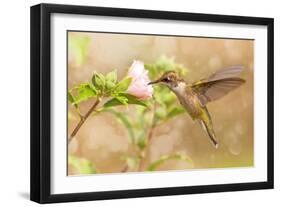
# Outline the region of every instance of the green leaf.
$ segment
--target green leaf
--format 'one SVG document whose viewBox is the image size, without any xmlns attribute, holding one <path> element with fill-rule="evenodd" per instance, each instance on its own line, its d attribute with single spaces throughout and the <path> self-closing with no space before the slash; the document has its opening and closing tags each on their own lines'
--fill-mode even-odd
<svg viewBox="0 0 281 207">
<path fill-rule="evenodd" d="M 133 129 L 133 125 L 132 127 L 131 121 L 128 116 L 127 116 L 123 113 L 115 111 L 117 110 L 111 109 L 104 109 L 103 111 L 111 113 L 117 117 L 126 128 L 128 132 L 130 139 L 133 142 L 131 143 L 135 143 L 135 135 Z"/>
<path fill-rule="evenodd" d="M 176 107 L 172 108 L 169 112 L 168 111 L 167 118 L 172 118 L 176 116 L 186 112 L 186 110 L 182 107 Z"/>
<path fill-rule="evenodd" d="M 79 103 L 87 100 L 93 97 L 96 97 L 97 93 L 93 87 L 91 87 L 91 85 L 87 83 L 83 84 L 81 84 L 76 88 L 77 92 L 77 96 L 75 96 L 74 100 L 75 100 L 74 104 L 78 104 Z"/>
<path fill-rule="evenodd" d="M 147 107 L 147 105 L 145 101 L 140 100 L 136 97 L 132 95 L 124 93 L 122 93 L 122 96 L 125 96 L 128 100 L 128 104 L 134 104 L 142 106 Z"/>
<path fill-rule="evenodd" d="M 128 105 L 128 99 L 124 96 L 118 96 L 116 97 L 115 97 L 118 101 L 124 105 Z"/>
<path fill-rule="evenodd" d="M 78 109 L 78 105 L 75 103 L 75 99 L 73 95 L 72 95 L 70 91 L 68 91 L 68 99 L 71 104 L 74 105 L 75 108 Z"/>
<path fill-rule="evenodd" d="M 119 82 L 116 86 L 114 90 L 116 94 L 117 93 L 126 92 L 131 83 L 132 79 L 131 77 L 126 77 L 128 78 L 125 78 Z"/>
<path fill-rule="evenodd" d="M 106 81 L 105 82 L 105 78 L 102 74 L 95 72 L 94 73 L 92 77 L 92 83 L 95 88 L 102 91 L 104 90 Z"/>
<path fill-rule="evenodd" d="M 169 160 L 180 160 L 185 161 L 193 166 L 193 162 L 188 156 L 180 154 L 176 154 L 172 155 L 165 155 L 163 156 L 159 159 L 153 162 L 148 166 L 147 171 L 155 171 L 157 168 L 158 167 L 165 162 Z"/>
<path fill-rule="evenodd" d="M 92 162 L 84 158 L 79 158 L 73 155 L 69 155 L 68 158 L 68 163 L 72 166 L 77 170 L 78 170 L 80 174 L 94 174 L 96 173 L 96 169 Z"/>
<path fill-rule="evenodd" d="M 105 83 L 106 91 L 111 93 L 111 92 L 116 86 L 117 79 L 117 75 L 116 71 L 111 71 L 113 72 L 110 72 L 106 75 L 105 79 L 106 85 Z"/>
<path fill-rule="evenodd" d="M 126 104 L 133 104 L 140 105 L 146 107 L 147 107 L 146 103 L 143 101 L 139 100 L 135 97 L 129 94 L 123 93 L 120 94 L 116 97 L 112 99 L 111 99 L 104 104 L 104 107 L 111 107 L 120 105 L 124 105 L 124 102 L 123 104 L 120 100 L 120 97 L 125 97 L 127 99 L 127 103 Z"/>
<path fill-rule="evenodd" d="M 116 70 L 109 72 L 106 76 L 106 81 L 110 81 L 114 83 L 116 83 L 117 79 L 117 74 Z"/>
<path fill-rule="evenodd" d="M 120 105 L 123 105 L 118 99 L 114 98 L 109 100 L 102 106 L 106 108 Z"/>
<path fill-rule="evenodd" d="M 105 87 L 106 85 L 106 91 L 110 91 L 108 92 L 112 91 L 112 88 L 113 90 L 116 86 L 117 85 L 113 82 L 107 80 L 106 83 Z"/>
</svg>

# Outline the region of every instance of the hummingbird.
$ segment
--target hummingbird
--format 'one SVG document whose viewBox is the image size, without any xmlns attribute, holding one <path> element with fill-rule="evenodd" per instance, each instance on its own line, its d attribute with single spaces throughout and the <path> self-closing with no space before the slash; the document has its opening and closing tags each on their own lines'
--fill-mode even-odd
<svg viewBox="0 0 281 207">
<path fill-rule="evenodd" d="M 205 131 L 206 131 L 211 142 L 215 148 L 218 148 L 218 144 L 216 136 L 213 127 L 212 120 L 207 108 L 208 103 L 219 99 L 227 94 L 247 81 L 239 77 L 240 73 L 242 72 L 243 68 L 242 66 L 233 66 L 218 71 L 211 75 L 207 78 L 202 79 L 193 83 L 188 83 L 182 78 L 174 71 L 168 71 L 163 74 L 160 78 L 154 81 L 147 83 L 150 84 L 155 84 L 159 83 L 168 87 L 171 91 L 175 93 L 180 103 L 191 117 L 194 121 L 197 120 Z"/>
</svg>

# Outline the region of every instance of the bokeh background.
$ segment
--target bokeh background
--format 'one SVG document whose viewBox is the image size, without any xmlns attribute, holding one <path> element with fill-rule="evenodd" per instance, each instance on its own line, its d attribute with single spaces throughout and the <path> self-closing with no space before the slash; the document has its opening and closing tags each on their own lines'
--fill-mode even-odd
<svg viewBox="0 0 281 207">
<path fill-rule="evenodd" d="M 148 148 L 149 154 L 145 160 L 145 164 L 151 163 L 164 155 L 176 153 L 183 153 L 192 159 L 193 164 L 189 165 L 181 160 L 168 160 L 160 165 L 156 170 L 180 170 L 194 168 L 217 168 L 254 166 L 253 147 L 254 143 L 253 130 L 253 55 L 254 40 L 249 40 L 183 37 L 139 35 L 75 32 L 68 32 L 68 89 L 80 84 L 89 81 L 95 70 L 104 74 L 116 69 L 118 74 L 118 79 L 122 79 L 126 74 L 128 69 L 134 60 L 140 60 L 146 63 L 153 63 L 163 55 L 188 68 L 188 72 L 185 79 L 191 82 L 207 77 L 219 69 L 235 65 L 242 65 L 246 68 L 240 76 L 246 80 L 246 83 L 219 100 L 208 104 L 208 108 L 212 118 L 214 127 L 220 147 L 216 150 L 210 143 L 206 134 L 198 123 L 193 121 L 188 114 L 183 114 L 172 119 L 155 129 L 154 135 Z M 133 149 L 128 139 L 128 133 L 124 126 L 110 114 L 102 113 L 97 116 L 92 116 L 86 122 L 69 145 L 67 154 L 84 159 L 94 165 L 97 173 L 120 173 L 124 167 L 124 161 L 120 158 Z M 69 103 L 68 110 L 68 133 L 70 134 L 80 119 L 73 107 Z M 85 114 L 94 101 L 89 101 L 81 104 L 81 112 Z M 70 164 L 68 170 L 68 175 L 76 175 L 81 173 Z M 134 110 L 130 107 L 120 106 L 120 110 Z"/>
</svg>

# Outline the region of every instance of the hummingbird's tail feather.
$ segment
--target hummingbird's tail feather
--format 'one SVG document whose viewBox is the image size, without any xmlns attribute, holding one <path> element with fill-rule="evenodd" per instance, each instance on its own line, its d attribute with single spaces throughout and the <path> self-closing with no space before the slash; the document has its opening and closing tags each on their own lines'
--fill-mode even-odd
<svg viewBox="0 0 281 207">
<path fill-rule="evenodd" d="M 207 123 L 205 121 L 201 120 L 199 121 L 202 126 L 208 134 L 211 141 L 215 148 L 218 148 L 218 142 L 216 141 L 216 137 L 213 129 L 211 125 L 211 122 Z"/>
</svg>

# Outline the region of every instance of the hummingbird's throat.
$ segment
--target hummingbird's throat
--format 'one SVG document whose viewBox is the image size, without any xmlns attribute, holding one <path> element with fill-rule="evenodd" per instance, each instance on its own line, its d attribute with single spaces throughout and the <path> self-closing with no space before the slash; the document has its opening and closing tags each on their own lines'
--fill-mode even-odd
<svg viewBox="0 0 281 207">
<path fill-rule="evenodd" d="M 182 81 L 178 82 L 177 84 L 173 85 L 170 86 L 170 89 L 177 94 L 179 94 L 179 95 L 184 93 L 186 88 L 186 83 Z"/>
</svg>

